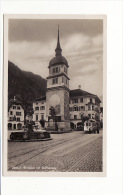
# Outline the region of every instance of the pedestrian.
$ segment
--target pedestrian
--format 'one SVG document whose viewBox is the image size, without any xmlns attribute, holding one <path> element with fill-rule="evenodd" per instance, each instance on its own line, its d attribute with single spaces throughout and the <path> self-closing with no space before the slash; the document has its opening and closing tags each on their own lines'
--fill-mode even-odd
<svg viewBox="0 0 123 195">
<path fill-rule="evenodd" d="M 96 132 L 96 127 L 94 127 L 94 135 Z"/>
<path fill-rule="evenodd" d="M 55 131 L 58 131 L 58 126 L 56 122 L 55 125 Z"/>
<path fill-rule="evenodd" d="M 99 134 L 99 125 L 97 125 L 97 134 Z"/>
<path fill-rule="evenodd" d="M 30 122 L 28 125 L 28 138 L 30 139 L 31 138 L 31 134 L 33 131 L 32 124 Z"/>
</svg>

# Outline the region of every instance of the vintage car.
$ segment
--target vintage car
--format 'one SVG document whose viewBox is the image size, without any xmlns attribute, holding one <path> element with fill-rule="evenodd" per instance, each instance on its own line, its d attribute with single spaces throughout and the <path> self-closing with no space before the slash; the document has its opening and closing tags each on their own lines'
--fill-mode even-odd
<svg viewBox="0 0 123 195">
<path fill-rule="evenodd" d="M 32 125 L 32 129 L 30 130 L 29 128 L 25 128 L 24 126 L 24 131 L 22 132 L 12 132 L 10 136 L 10 140 L 14 141 L 15 140 L 20 140 L 24 141 L 29 140 L 36 140 L 49 139 L 51 138 L 50 133 L 43 129 L 41 127 L 38 123 L 38 125 L 36 124 L 37 125 Z"/>
<path fill-rule="evenodd" d="M 84 124 L 84 131 L 87 133 L 91 133 L 89 134 L 93 133 L 96 133 L 97 127 L 97 122 L 94 120 L 87 120 L 89 121 L 85 121 Z"/>
</svg>

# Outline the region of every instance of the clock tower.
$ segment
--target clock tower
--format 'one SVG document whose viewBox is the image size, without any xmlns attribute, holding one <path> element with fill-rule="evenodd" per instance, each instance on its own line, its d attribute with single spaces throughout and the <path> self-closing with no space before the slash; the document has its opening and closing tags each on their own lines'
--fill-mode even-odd
<svg viewBox="0 0 123 195">
<path fill-rule="evenodd" d="M 56 123 L 59 131 L 69 130 L 70 128 L 69 109 L 69 80 L 70 80 L 68 76 L 68 63 L 66 59 L 62 55 L 62 50 L 60 45 L 59 32 L 59 25 L 58 27 L 58 34 L 57 45 L 55 51 L 55 56 L 49 63 L 49 67 L 48 65 L 49 71 L 49 75 L 47 78 L 47 83 L 46 102 L 46 113 L 47 129 L 50 129 L 55 130 Z"/>
</svg>

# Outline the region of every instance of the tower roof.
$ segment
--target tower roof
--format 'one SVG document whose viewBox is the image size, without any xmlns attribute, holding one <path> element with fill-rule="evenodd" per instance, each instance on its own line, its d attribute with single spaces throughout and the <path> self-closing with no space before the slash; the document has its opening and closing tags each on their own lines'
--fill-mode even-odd
<svg viewBox="0 0 123 195">
<path fill-rule="evenodd" d="M 59 33 L 59 24 L 58 27 L 58 35 L 57 42 L 57 46 L 55 50 L 56 54 L 56 56 L 60 56 L 62 52 L 62 50 L 60 46 Z"/>
<path fill-rule="evenodd" d="M 62 50 L 60 45 L 59 30 L 59 24 L 58 27 L 58 32 L 57 45 L 55 51 L 56 55 L 55 53 L 56 56 L 50 60 L 49 65 L 49 67 L 52 66 L 59 64 L 65 64 L 68 68 L 68 63 L 66 59 L 64 59 L 66 58 L 62 56 Z"/>
</svg>

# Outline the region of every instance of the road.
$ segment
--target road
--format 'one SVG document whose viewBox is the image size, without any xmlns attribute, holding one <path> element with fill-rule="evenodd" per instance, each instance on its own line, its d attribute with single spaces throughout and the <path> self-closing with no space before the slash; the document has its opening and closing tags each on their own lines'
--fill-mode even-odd
<svg viewBox="0 0 123 195">
<path fill-rule="evenodd" d="M 99 133 L 101 134 L 85 134 L 79 131 L 77 132 L 78 131 L 74 132 L 63 134 L 51 134 L 52 140 L 45 141 L 25 142 L 8 142 L 8 170 L 11 171 L 25 171 L 52 172 L 50 171 L 59 172 L 102 172 L 102 132 Z"/>
</svg>

